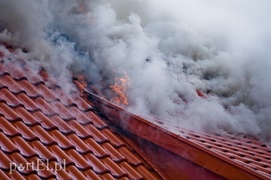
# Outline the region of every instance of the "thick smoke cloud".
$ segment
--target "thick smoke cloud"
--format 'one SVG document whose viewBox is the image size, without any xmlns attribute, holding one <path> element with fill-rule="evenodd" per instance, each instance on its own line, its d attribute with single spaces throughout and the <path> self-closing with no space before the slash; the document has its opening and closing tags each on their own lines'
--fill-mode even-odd
<svg viewBox="0 0 271 180">
<path fill-rule="evenodd" d="M 127 94 L 129 102 L 127 109 L 139 115 L 160 119 L 168 127 L 180 126 L 209 132 L 241 134 L 261 137 L 266 140 L 270 140 L 271 116 L 271 70 L 270 54 L 271 36 L 271 25 L 269 21 L 270 13 L 269 8 L 271 4 L 268 0 L 252 1 L 219 1 L 209 0 L 205 1 L 193 0 L 188 2 L 175 0 L 165 1 L 144 0 L 146 1 L 105 0 L 101 1 L 73 0 L 58 1 L 0 0 L 0 18 L 1 26 L 7 26 L 11 33 L 4 31 L 0 34 L 0 41 L 11 40 L 21 46 L 28 48 L 31 53 L 31 58 L 36 60 L 48 69 L 58 69 L 57 76 L 66 79 L 69 75 L 65 69 L 83 72 L 105 95 L 110 96 L 110 85 L 114 84 L 116 76 L 125 72 L 130 80 L 127 85 Z M 198 96 L 196 90 L 200 90 L 208 97 L 204 98 Z"/>
</svg>

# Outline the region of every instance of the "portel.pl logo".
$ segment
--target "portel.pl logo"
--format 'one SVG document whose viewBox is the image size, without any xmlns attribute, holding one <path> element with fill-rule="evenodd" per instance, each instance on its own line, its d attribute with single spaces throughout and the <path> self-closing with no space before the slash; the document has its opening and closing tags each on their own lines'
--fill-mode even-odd
<svg viewBox="0 0 271 180">
<path fill-rule="evenodd" d="M 10 165 L 9 172 L 11 175 L 14 171 L 18 170 L 19 171 L 50 171 L 54 173 L 55 175 L 58 171 L 65 170 L 66 168 L 66 159 L 63 159 L 63 163 L 58 163 L 52 164 L 50 165 L 49 159 L 37 159 L 31 162 L 19 163 L 11 162 Z"/>
</svg>

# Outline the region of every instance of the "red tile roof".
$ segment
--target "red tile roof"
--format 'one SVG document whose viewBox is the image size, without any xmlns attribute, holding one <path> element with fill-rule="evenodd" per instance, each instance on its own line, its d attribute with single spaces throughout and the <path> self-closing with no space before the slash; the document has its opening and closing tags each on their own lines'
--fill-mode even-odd
<svg viewBox="0 0 271 180">
<path fill-rule="evenodd" d="M 158 121 L 152 121 L 152 122 L 130 113 L 95 95 L 85 90 L 86 94 L 88 94 L 88 98 L 92 101 L 97 109 L 101 110 L 104 115 L 112 122 L 118 126 L 122 127 L 127 131 L 169 151 L 193 162 L 219 175 L 228 179 L 271 179 L 271 144 L 264 143 L 256 140 L 252 140 L 244 137 L 224 136 L 196 132 L 178 127 L 168 126 Z M 189 176 L 194 176 L 194 174 L 190 174 Z"/>
<path fill-rule="evenodd" d="M 271 179 L 271 149 L 268 144 L 245 138 L 198 133 L 178 127 L 169 126 L 158 121 L 149 121 L 126 111 L 119 107 L 85 90 L 84 92 L 94 106 L 91 106 L 76 93 L 66 94 L 52 77 L 43 70 L 38 74 L 31 70 L 21 61 L 14 62 L 10 60 L 0 63 L 0 179 L 40 179 L 44 178 L 75 179 L 162 179 L 206 179 Z M 17 167 L 14 171 L 11 163 L 26 165 L 30 162 L 42 164 L 43 170 L 37 170 L 30 168 Z M 4 57 L 6 52 L 0 52 L 0 59 Z M 119 134 L 114 134 L 117 128 Z"/>
<path fill-rule="evenodd" d="M 0 63 L 0 154 L 0 179 L 48 179 L 52 178 L 65 179 L 114 179 L 118 178 L 123 179 L 161 179 L 161 177 L 134 151 L 117 135 L 110 128 L 77 93 L 67 94 L 59 87 L 54 79 L 50 77 L 43 71 L 39 74 L 35 73 L 21 62 L 16 61 L 6 60 Z M 37 171 L 35 167 L 41 168 Z M 4 53 L 1 54 L 3 60 Z M 33 163 L 28 167 L 29 163 Z"/>
</svg>

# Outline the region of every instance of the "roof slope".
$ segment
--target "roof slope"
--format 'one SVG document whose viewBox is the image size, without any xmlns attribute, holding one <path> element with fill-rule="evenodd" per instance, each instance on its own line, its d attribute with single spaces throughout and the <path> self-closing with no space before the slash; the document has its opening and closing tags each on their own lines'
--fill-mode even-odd
<svg viewBox="0 0 271 180">
<path fill-rule="evenodd" d="M 96 107 L 104 113 L 107 117 L 110 120 L 117 125 L 134 134 L 169 151 L 193 162 L 219 175 L 228 179 L 271 179 L 271 146 L 265 143 L 256 140 L 252 140 L 244 137 L 222 136 L 196 132 L 179 127 L 169 126 L 157 121 L 150 122 L 145 119 L 128 112 L 97 96 L 91 93 L 86 90 L 86 93 Z"/>
<path fill-rule="evenodd" d="M 42 70 L 39 74 L 34 72 L 22 61 L 16 61 L 6 60 L 0 63 L 0 174 L 0 179 L 128 179 L 177 179 L 181 178 L 188 179 L 221 179 L 225 178 L 230 179 L 271 179 L 271 150 L 268 144 L 246 138 L 228 137 L 195 132 L 178 127 L 170 126 L 158 121 L 149 122 L 145 119 L 130 113 L 115 105 L 85 90 L 84 91 L 93 105 L 93 107 L 88 104 L 80 97 L 78 93 L 66 94 L 52 77 Z M 117 135 L 111 125 L 105 119 L 110 121 L 123 130 Z M 7 59 L 4 52 L 0 52 L 0 59 Z M 103 118 L 99 117 L 96 110 L 103 114 Z M 13 48 L 9 47 L 8 51 L 12 53 Z M 32 161 L 31 167 L 26 166 Z M 197 176 L 195 170 L 200 174 Z M 203 167 L 199 171 L 198 167 Z"/>
<path fill-rule="evenodd" d="M 108 125 L 103 122 L 93 111 L 92 107 L 88 104 L 76 93 L 68 95 L 57 85 L 56 81 L 51 78 L 43 71 L 41 75 L 36 74 L 21 63 L 8 61 L 0 63 L 0 156 L 0 179 L 55 179 L 144 179 L 160 179 L 160 176 L 137 154 L 118 136 L 112 132 Z M 1 54 L 3 60 L 4 53 Z"/>
</svg>

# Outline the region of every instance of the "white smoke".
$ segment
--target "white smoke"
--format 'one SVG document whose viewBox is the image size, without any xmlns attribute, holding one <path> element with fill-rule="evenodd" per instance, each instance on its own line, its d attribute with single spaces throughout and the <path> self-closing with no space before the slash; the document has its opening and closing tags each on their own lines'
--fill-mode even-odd
<svg viewBox="0 0 271 180">
<path fill-rule="evenodd" d="M 271 39 L 270 7 L 271 3 L 267 0 L 253 1 L 243 1 L 224 0 L 218 2 L 213 0 L 199 1 L 200 0 L 182 1 L 173 0 L 167 1 L 105 0 L 101 1 L 73 0 L 58 1 L 22 0 L 0 0 L 0 22 L 9 28 L 12 34 L 3 31 L 0 35 L 0 41 L 12 40 L 19 45 L 29 49 L 32 59 L 40 60 L 41 64 L 49 68 L 58 69 L 58 76 L 64 79 L 67 75 L 64 69 L 71 68 L 76 71 L 83 71 L 95 85 L 107 95 L 110 95 L 109 86 L 115 82 L 116 72 L 126 72 L 130 79 L 127 91 L 129 102 L 127 109 L 139 115 L 159 118 L 165 124 L 212 132 L 242 134 L 246 134 L 270 139 L 271 135 L 271 78 L 271 55 L 270 51 Z M 208 98 L 203 98 L 198 96 L 196 90 L 201 90 Z"/>
</svg>

